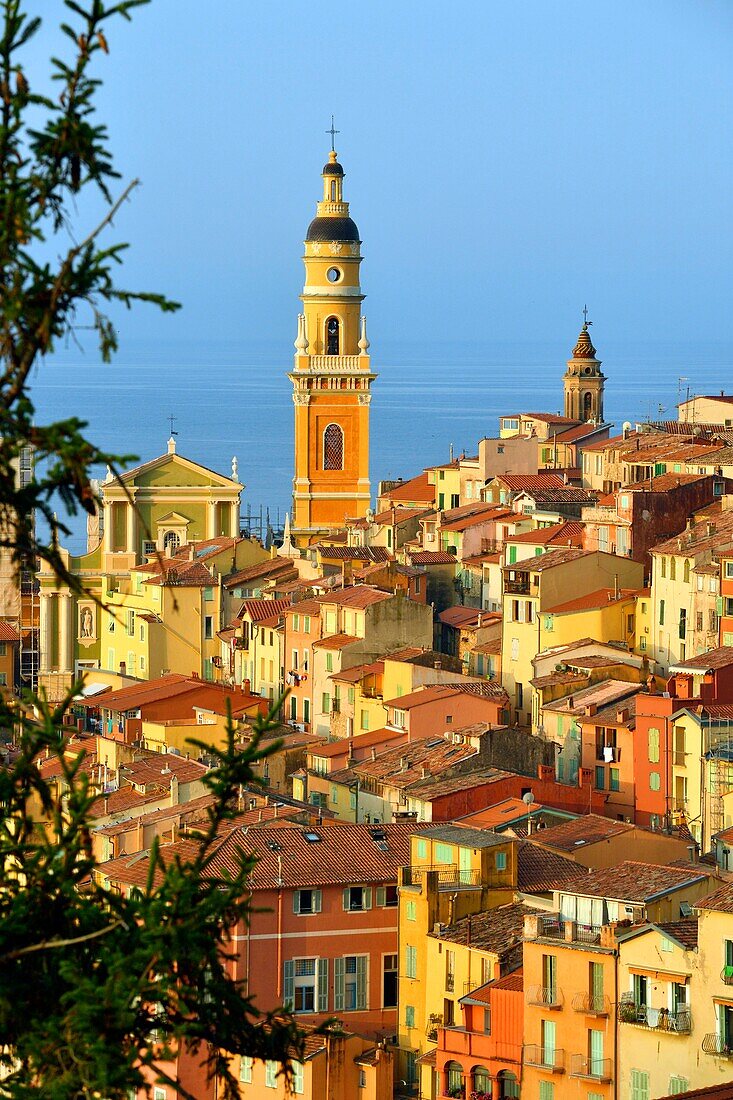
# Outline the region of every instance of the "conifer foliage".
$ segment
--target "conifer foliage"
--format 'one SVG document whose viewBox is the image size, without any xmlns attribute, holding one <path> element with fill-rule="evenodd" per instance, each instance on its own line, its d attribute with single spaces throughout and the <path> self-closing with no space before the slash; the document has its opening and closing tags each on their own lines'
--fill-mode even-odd
<svg viewBox="0 0 733 1100">
<path fill-rule="evenodd" d="M 171 1057 L 183 1046 L 196 1051 L 223 1080 L 226 1096 L 238 1095 L 226 1055 L 239 1053 L 285 1062 L 302 1054 L 302 1036 L 287 1013 L 260 1014 L 232 975 L 229 935 L 248 915 L 251 860 L 243 854 L 238 867 L 216 870 L 216 847 L 228 829 L 242 785 L 253 783 L 259 743 L 238 752 L 231 728 L 226 748 L 214 754 L 216 765 L 205 780 L 214 800 L 203 827 L 175 857 L 155 845 L 150 856 L 147 883 L 127 897 L 112 891 L 96 873 L 90 837 L 96 799 L 82 757 L 66 754 L 65 706 L 53 711 L 39 698 L 22 712 L 1 706 L 0 737 L 14 743 L 13 763 L 0 771 L 0 1097 L 22 1098 L 123 1100 L 145 1080 L 171 1083 Z M 53 94 L 34 88 L 38 75 L 25 70 L 26 48 L 41 24 L 21 0 L 2 0 L 0 7 L 0 545 L 9 549 L 18 569 L 33 570 L 42 559 L 75 589 L 57 544 L 66 527 L 53 514 L 58 496 L 69 513 L 97 508 L 90 477 L 94 465 L 116 463 L 84 436 L 85 423 L 77 418 L 38 427 L 28 387 L 32 369 L 79 325 L 94 327 L 105 362 L 117 348 L 116 330 L 106 310 L 144 300 L 168 311 L 178 307 L 160 294 L 123 290 L 115 280 L 125 246 L 107 242 L 117 211 L 137 185 L 120 183 L 96 107 L 102 61 L 118 47 L 117 30 L 145 0 L 65 0 L 68 21 L 60 25 L 61 56 L 52 59 Z M 26 486 L 17 485 L 15 467 L 23 447 L 34 448 L 37 472 Z M 88 229 L 79 224 L 90 193 L 104 211 Z M 45 516 L 51 537 L 38 538 L 33 514 Z M 40 761 L 56 760 L 54 782 L 43 777 Z M 177 1096 L 190 1096 L 179 1082 Z"/>
</svg>

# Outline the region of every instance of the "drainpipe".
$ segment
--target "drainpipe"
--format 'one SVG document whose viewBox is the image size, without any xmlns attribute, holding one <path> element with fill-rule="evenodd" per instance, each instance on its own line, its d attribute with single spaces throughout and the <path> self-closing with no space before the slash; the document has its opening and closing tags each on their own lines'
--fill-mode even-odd
<svg viewBox="0 0 733 1100">
<path fill-rule="evenodd" d="M 278 895 L 277 918 L 277 993 L 278 1003 L 282 1003 L 283 986 L 282 949 L 282 929 L 283 895 L 282 862 L 282 857 L 278 853 Z"/>
<path fill-rule="evenodd" d="M 619 1058 L 619 1035 L 618 1006 L 619 995 L 618 992 L 618 984 L 619 978 L 618 974 L 619 958 L 618 948 L 616 947 L 613 954 L 614 960 L 614 1062 L 613 1085 L 613 1094 L 614 1100 L 618 1100 L 619 1092 L 618 1074 Z"/>
</svg>

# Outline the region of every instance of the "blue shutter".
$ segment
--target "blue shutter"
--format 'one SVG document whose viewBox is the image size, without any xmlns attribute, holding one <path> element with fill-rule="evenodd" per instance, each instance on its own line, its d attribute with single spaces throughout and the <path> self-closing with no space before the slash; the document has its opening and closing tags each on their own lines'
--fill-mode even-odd
<svg viewBox="0 0 733 1100">
<path fill-rule="evenodd" d="M 284 1006 L 292 1010 L 294 1003 L 294 973 L 295 965 L 293 960 L 284 961 Z"/>
</svg>

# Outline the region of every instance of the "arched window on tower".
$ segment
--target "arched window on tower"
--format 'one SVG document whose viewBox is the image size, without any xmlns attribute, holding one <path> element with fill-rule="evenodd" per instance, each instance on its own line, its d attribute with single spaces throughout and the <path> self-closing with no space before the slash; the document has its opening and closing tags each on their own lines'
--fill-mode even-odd
<svg viewBox="0 0 733 1100">
<path fill-rule="evenodd" d="M 591 392 L 585 391 L 583 398 L 583 419 L 588 422 L 592 417 L 592 413 L 593 397 Z"/>
<path fill-rule="evenodd" d="M 337 318 L 332 317 L 327 320 L 326 327 L 326 341 L 327 345 L 326 354 L 331 355 L 339 355 L 339 322 Z"/>
<path fill-rule="evenodd" d="M 342 428 L 338 424 L 332 423 L 326 426 L 323 436 L 323 469 L 328 470 L 343 470 L 344 437 Z"/>
<path fill-rule="evenodd" d="M 337 197 L 337 188 L 336 181 L 332 179 L 331 184 L 331 201 L 335 201 Z"/>
<path fill-rule="evenodd" d="M 163 546 L 164 552 L 174 553 L 180 547 L 180 536 L 175 531 L 167 531 L 163 540 Z"/>
</svg>

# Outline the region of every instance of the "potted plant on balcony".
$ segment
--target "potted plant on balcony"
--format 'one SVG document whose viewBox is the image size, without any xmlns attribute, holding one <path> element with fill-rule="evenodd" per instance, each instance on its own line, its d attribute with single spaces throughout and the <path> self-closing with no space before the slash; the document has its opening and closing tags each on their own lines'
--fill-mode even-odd
<svg viewBox="0 0 733 1100">
<path fill-rule="evenodd" d="M 491 1100 L 491 1093 L 486 1091 L 478 1090 L 473 1090 L 469 1096 L 469 1100 Z"/>
</svg>

